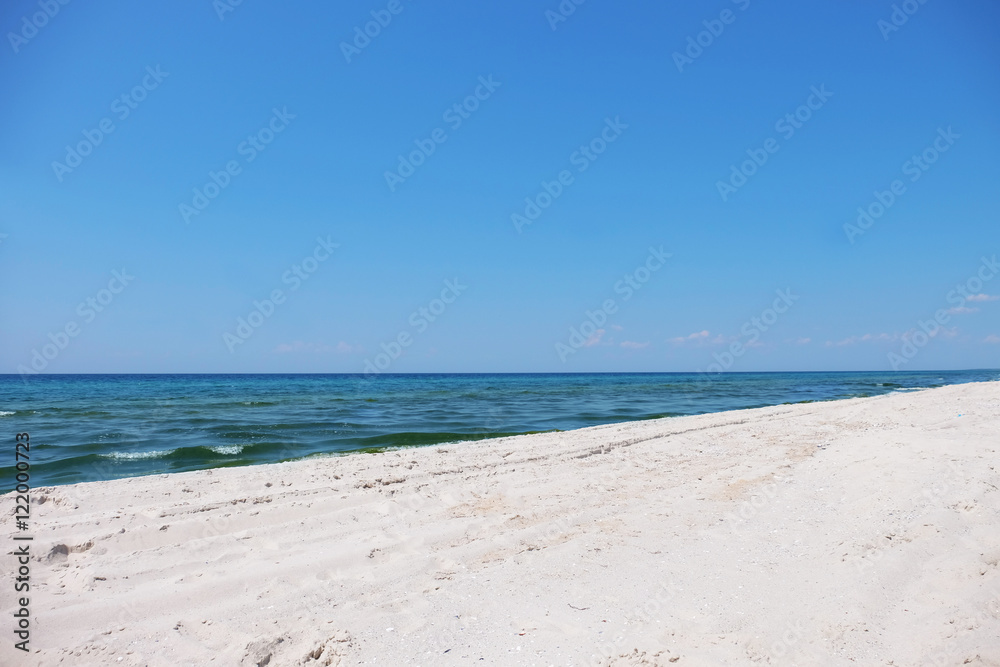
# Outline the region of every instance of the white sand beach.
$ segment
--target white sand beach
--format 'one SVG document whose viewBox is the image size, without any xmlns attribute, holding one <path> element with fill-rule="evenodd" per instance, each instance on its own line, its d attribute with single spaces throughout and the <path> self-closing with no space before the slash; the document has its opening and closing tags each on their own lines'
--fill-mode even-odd
<svg viewBox="0 0 1000 667">
<path fill-rule="evenodd" d="M 13 633 L 15 559 L 9 549 L 0 562 L 3 665 L 541 665 L 1000 665 L 1000 383 L 977 383 L 843 401 L 802 404 L 610 425 L 571 431 L 385 452 L 36 489 L 32 510 L 31 653 L 15 651 Z M 0 499 L 5 517 L 14 510 L 14 495 Z"/>
</svg>

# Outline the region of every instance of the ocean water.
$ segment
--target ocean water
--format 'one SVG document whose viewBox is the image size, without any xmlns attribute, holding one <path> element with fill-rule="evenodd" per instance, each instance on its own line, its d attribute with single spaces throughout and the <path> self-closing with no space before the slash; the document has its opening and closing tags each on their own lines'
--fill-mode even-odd
<svg viewBox="0 0 1000 667">
<path fill-rule="evenodd" d="M 10 445 L 6 454 L 0 453 L 0 489 L 7 492 L 14 487 L 14 434 L 30 432 L 32 487 L 228 466 L 248 465 L 343 453 L 461 441 L 543 431 L 564 430 L 615 422 L 687 415 L 780 404 L 866 396 L 975 381 L 1000 380 L 1000 370 L 934 372 L 796 373 L 739 373 L 708 376 L 688 373 L 614 374 L 493 374 L 331 375 L 39 375 L 25 381 L 16 375 L 0 375 L 0 427 Z"/>
</svg>

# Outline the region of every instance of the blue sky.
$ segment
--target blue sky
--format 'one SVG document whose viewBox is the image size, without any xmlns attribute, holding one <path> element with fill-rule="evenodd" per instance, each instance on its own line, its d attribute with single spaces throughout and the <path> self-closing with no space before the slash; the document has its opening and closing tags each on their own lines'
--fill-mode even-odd
<svg viewBox="0 0 1000 667">
<path fill-rule="evenodd" d="M 997 186 L 1000 169 L 1000 6 L 985 0 L 893 4 L 889 2 L 583 2 L 532 1 L 515 3 L 305 2 L 42 3 L 16 0 L 1 11 L 0 82 L 7 95 L 0 109 L 0 371 L 5 372 L 361 372 L 365 367 L 391 372 L 874 370 L 902 370 L 998 367 L 1000 352 L 1000 283 L 989 263 L 1000 251 Z M 858 208 L 882 214 L 861 228 Z"/>
</svg>

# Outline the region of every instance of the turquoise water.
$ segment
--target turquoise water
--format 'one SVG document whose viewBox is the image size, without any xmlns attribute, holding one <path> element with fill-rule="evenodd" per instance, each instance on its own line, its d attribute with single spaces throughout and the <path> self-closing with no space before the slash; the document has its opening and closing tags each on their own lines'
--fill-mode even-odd
<svg viewBox="0 0 1000 667">
<path fill-rule="evenodd" d="M 0 375 L 0 425 L 10 446 L 0 461 L 4 492 L 14 487 L 14 434 L 26 431 L 31 435 L 31 482 L 33 487 L 161 473 L 274 462 L 311 456 L 403 446 L 414 446 L 662 417 L 678 416 L 788 403 L 866 396 L 965 382 L 1000 379 L 1000 371 L 933 372 L 680 374 L 511 374 L 385 375 L 369 378 L 357 375 L 40 375 L 25 381 L 15 375 Z"/>
</svg>

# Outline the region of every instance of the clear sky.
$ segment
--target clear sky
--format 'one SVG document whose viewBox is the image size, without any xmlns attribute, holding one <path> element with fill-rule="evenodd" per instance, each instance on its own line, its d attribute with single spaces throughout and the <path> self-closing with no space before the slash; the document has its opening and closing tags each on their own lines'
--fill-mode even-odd
<svg viewBox="0 0 1000 667">
<path fill-rule="evenodd" d="M 640 2 L 534 0 L 504 3 L 347 0 L 335 3 L 206 0 L 150 3 L 10 0 L 0 11 L 0 88 L 0 373 L 39 367 L 45 372 L 361 372 L 368 363 L 390 372 L 645 371 L 758 370 L 880 370 L 902 370 L 1000 367 L 1000 272 L 989 265 L 1000 252 L 1000 6 L 988 0 L 913 0 L 896 4 L 869 0 Z"/>
</svg>

